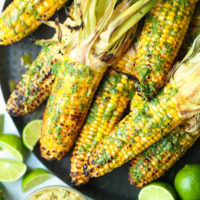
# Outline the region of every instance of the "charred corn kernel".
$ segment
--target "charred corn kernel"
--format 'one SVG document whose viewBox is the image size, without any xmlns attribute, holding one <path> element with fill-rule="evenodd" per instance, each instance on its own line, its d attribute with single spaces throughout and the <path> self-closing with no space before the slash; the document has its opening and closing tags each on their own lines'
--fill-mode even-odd
<svg viewBox="0 0 200 200">
<path fill-rule="evenodd" d="M 134 73 L 138 80 L 138 84 L 136 88 L 145 98 L 152 98 L 158 91 L 163 85 L 165 80 L 165 76 L 171 67 L 176 56 L 182 43 L 195 7 L 197 0 L 188 0 L 184 1 L 176 0 L 159 0 L 159 1 L 149 14 L 146 19 L 139 41 L 137 54 L 135 60 Z"/>
<path fill-rule="evenodd" d="M 142 152 L 154 143 L 158 141 L 165 135 L 170 132 L 182 122 L 183 118 L 180 117 L 176 107 L 176 99 L 178 90 L 176 88 L 174 84 L 170 83 L 159 93 L 157 97 L 150 102 L 143 101 L 142 98 L 137 95 L 134 95 L 134 108 L 132 112 L 128 115 L 115 127 L 111 133 L 103 138 L 100 142 L 87 156 L 87 164 L 85 167 L 85 171 L 88 172 L 91 177 L 96 177 L 101 176 L 107 173 L 120 166 L 126 162 L 134 158 L 137 154 Z M 143 140 L 146 143 L 142 143 Z"/>
<path fill-rule="evenodd" d="M 79 63 L 66 58 L 61 67 L 56 77 L 55 81 L 53 85 L 52 92 L 49 98 L 43 119 L 43 122 L 40 140 L 40 147 L 42 156 L 47 159 L 61 159 L 66 152 L 68 152 L 74 143 L 74 139 L 75 139 L 81 127 L 86 116 L 87 112 L 89 108 L 94 94 L 98 85 L 102 78 L 104 71 L 96 71 L 87 66 L 83 65 Z"/>
<path fill-rule="evenodd" d="M 68 0 L 14 0 L 5 10 L 1 15 L 0 18 L 0 45 L 7 45 L 15 42 L 20 40 L 25 37 L 36 29 L 40 26 L 42 22 L 39 20 L 46 20 L 52 16 L 56 10 L 56 9 L 60 9 Z"/>
<path fill-rule="evenodd" d="M 109 134 L 109 133 L 114 126 L 120 119 L 132 96 L 133 90 L 133 81 L 129 79 L 126 75 L 122 75 L 110 70 L 109 73 L 102 82 L 100 88 L 87 116 L 85 124 L 83 127 L 75 147 L 73 153 L 71 160 L 71 172 L 70 174 L 73 182 L 77 185 L 85 183 L 89 181 L 88 173 L 84 173 L 84 168 L 86 160 L 86 156 L 104 136 Z"/>
<path fill-rule="evenodd" d="M 63 56 L 59 54 L 59 48 L 60 46 L 56 43 L 51 43 L 50 45 L 44 46 L 38 57 L 36 59 L 30 66 L 12 93 L 7 103 L 7 111 L 13 116 L 19 116 L 27 114 L 39 106 L 50 94 L 55 77 L 55 75 L 60 65 Z"/>
<path fill-rule="evenodd" d="M 181 60 L 185 55 L 189 49 L 192 45 L 192 44 L 196 38 L 200 33 L 200 2 L 198 2 L 196 6 L 196 8 L 193 16 L 192 17 L 190 25 L 188 29 L 187 33 L 183 42 L 183 44 L 178 55 L 178 58 Z"/>
<path fill-rule="evenodd" d="M 130 183 L 138 187 L 142 187 L 147 184 L 159 178 L 181 158 L 184 154 L 194 143 L 199 137 L 199 130 L 191 133 L 185 131 L 184 127 L 179 126 L 175 129 L 168 135 L 162 138 L 161 140 L 154 144 L 145 151 L 135 157 L 131 162 L 129 170 L 129 177 Z"/>
</svg>

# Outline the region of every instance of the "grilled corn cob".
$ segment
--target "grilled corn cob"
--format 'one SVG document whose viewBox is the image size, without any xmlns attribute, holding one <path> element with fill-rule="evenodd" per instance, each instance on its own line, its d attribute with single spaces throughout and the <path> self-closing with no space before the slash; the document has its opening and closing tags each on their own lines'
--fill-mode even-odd
<svg viewBox="0 0 200 200">
<path fill-rule="evenodd" d="M 52 16 L 56 10 L 61 8 L 68 0 L 14 0 L 5 10 L 1 15 L 0 18 L 0 45 L 7 45 L 15 42 L 20 40 L 25 37 L 36 29 L 42 24 L 41 20 L 46 20 Z"/>
<path fill-rule="evenodd" d="M 55 158 L 59 159 L 63 157 L 66 152 L 69 151 L 74 142 L 76 136 L 81 127 L 86 115 L 92 99 L 91 97 L 95 92 L 100 80 L 103 75 L 104 71 L 99 72 L 92 69 L 79 63 L 74 64 L 74 61 L 69 60 L 65 60 L 65 61 L 58 73 L 50 96 L 48 102 L 43 118 L 43 123 L 40 140 L 42 156 L 51 159 Z"/>
<path fill-rule="evenodd" d="M 138 187 L 142 187 L 147 184 L 159 178 L 181 158 L 185 153 L 194 143 L 199 137 L 199 130 L 190 133 L 190 132 L 185 131 L 185 127 L 180 126 L 175 129 L 170 134 L 163 138 L 158 142 L 154 144 L 149 148 L 145 151 L 135 157 L 131 162 L 129 170 L 129 177 L 130 183 L 135 185 Z"/>
<path fill-rule="evenodd" d="M 129 79 L 126 75 L 122 75 L 117 73 L 113 70 L 109 70 L 109 75 L 105 77 L 94 101 L 91 107 L 87 118 L 84 126 L 83 127 L 73 152 L 73 155 L 71 159 L 71 172 L 70 174 L 73 182 L 77 185 L 88 182 L 89 178 L 88 179 L 88 174 L 84 174 L 83 168 L 86 161 L 86 155 L 101 139 L 103 137 L 108 134 L 114 126 L 120 119 L 126 107 L 132 96 L 133 90 L 133 81 Z"/>
<path fill-rule="evenodd" d="M 159 93 L 155 99 L 153 99 L 149 102 L 142 101 L 142 98 L 137 95 L 134 96 L 134 104 L 133 111 L 128 114 L 113 130 L 109 135 L 105 136 L 95 148 L 90 153 L 87 158 L 87 164 L 85 167 L 85 171 L 92 177 L 97 177 L 109 172 L 132 159 L 138 154 L 145 150 L 150 146 L 160 140 L 164 136 L 169 133 L 186 119 L 194 115 L 200 111 L 199 97 L 200 91 L 199 86 L 200 76 L 199 78 L 200 70 L 200 66 L 199 62 L 200 56 L 200 37 L 198 37 L 193 46 L 184 59 L 181 64 L 177 65 L 175 72 L 170 81 Z"/>
<path fill-rule="evenodd" d="M 95 2 L 96 5 L 90 6 L 95 1 L 89 0 L 83 1 L 76 5 L 82 9 L 84 25 L 78 37 L 81 40 L 75 45 L 74 43 L 72 50 L 68 49 L 65 57 L 66 61 L 63 62 L 52 90 L 52 94 L 49 99 L 44 116 L 40 142 L 42 156 L 47 159 L 61 159 L 64 154 L 70 149 L 74 142 L 74 139 L 77 135 L 81 127 L 86 116 L 95 92 L 104 73 L 109 65 L 110 65 L 126 51 L 130 44 L 130 37 L 135 29 L 134 27 L 137 23 L 155 4 L 157 0 L 152 1 L 148 0 L 140 0 L 135 3 L 134 1 L 123 1 L 117 5 L 118 1 L 116 0 L 110 0 L 108 5 L 102 4 L 101 0 Z M 101 18 L 98 17 L 102 12 L 103 14 Z M 101 3 L 101 7 L 97 6 Z M 98 24 L 98 19 L 101 19 Z"/>
<path fill-rule="evenodd" d="M 59 45 L 55 43 L 49 46 L 45 46 L 35 61 L 31 65 L 24 75 L 23 75 L 21 80 L 18 84 L 15 89 L 12 93 L 7 103 L 7 111 L 13 116 L 19 116 L 27 114 L 36 108 L 49 96 L 55 76 L 52 72 L 52 66 L 54 66 L 54 71 L 59 67 L 62 56 L 59 52 Z"/>
<path fill-rule="evenodd" d="M 139 44 L 135 62 L 134 73 L 137 78 L 139 82 L 136 88 L 145 98 L 152 98 L 164 84 L 166 74 L 172 66 L 174 60 L 177 54 L 182 43 L 195 7 L 197 0 L 188 0 L 184 1 L 176 0 L 160 0 L 152 11 L 151 11 L 146 19 L 141 36 L 139 40 Z"/>
</svg>

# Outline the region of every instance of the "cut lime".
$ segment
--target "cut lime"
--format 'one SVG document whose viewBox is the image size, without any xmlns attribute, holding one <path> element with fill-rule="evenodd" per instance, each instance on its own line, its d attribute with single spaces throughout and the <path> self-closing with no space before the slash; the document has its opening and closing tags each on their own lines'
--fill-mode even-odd
<svg viewBox="0 0 200 200">
<path fill-rule="evenodd" d="M 9 159 L 0 158 L 0 181 L 5 182 L 11 182 L 16 180 L 23 176 L 23 175 L 25 172 L 27 167 L 26 166 L 26 165 L 21 162 Z"/>
<path fill-rule="evenodd" d="M 45 170 L 40 168 L 35 168 L 37 169 L 34 169 L 23 178 L 22 185 L 22 191 L 25 192 L 40 184 L 45 181 L 52 177 L 52 174 L 51 174 Z"/>
<path fill-rule="evenodd" d="M 16 158 L 20 161 L 23 161 L 24 148 L 23 144 L 21 140 L 18 136 L 14 135 L 6 134 L 0 134 L 0 147 L 1 147 L 6 150 L 10 153 Z"/>
<path fill-rule="evenodd" d="M 160 182 L 155 182 L 142 188 L 139 194 L 138 199 L 141 200 L 175 200 L 176 198 L 176 194 L 172 186 L 166 183 Z"/>
<path fill-rule="evenodd" d="M 24 127 L 22 136 L 24 145 L 30 150 L 32 151 L 33 149 L 40 137 L 40 135 L 42 124 L 42 120 L 34 120 L 30 122 Z"/>
</svg>

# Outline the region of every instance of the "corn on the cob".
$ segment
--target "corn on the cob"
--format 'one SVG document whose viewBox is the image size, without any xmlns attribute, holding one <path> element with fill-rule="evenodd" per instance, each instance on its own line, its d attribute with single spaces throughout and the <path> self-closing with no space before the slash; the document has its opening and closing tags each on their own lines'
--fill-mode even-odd
<svg viewBox="0 0 200 200">
<path fill-rule="evenodd" d="M 170 69 L 182 43 L 195 7 L 197 0 L 188 0 L 184 1 L 176 0 L 160 0 L 155 7 L 149 14 L 146 19 L 141 36 L 139 40 L 139 45 L 137 53 L 135 62 L 134 73 L 137 78 L 139 82 L 136 88 L 145 98 L 152 98 L 164 84 L 165 77 Z"/>
<path fill-rule="evenodd" d="M 69 151 L 74 142 L 76 136 L 81 127 L 91 103 L 92 99 L 91 97 L 95 92 L 100 80 L 103 75 L 104 71 L 99 72 L 79 63 L 74 64 L 74 61 L 66 60 L 57 74 L 55 82 L 53 86 L 52 92 L 49 98 L 47 106 L 43 118 L 43 123 L 40 140 L 42 156 L 49 159 L 57 158 L 58 159 L 62 158 L 65 153 Z"/>
<path fill-rule="evenodd" d="M 120 119 L 128 103 L 132 97 L 133 89 L 133 81 L 129 79 L 126 75 L 122 75 L 110 70 L 109 75 L 105 77 L 94 101 L 91 107 L 85 122 L 73 152 L 73 155 L 71 159 L 71 173 L 70 173 L 73 183 L 77 185 L 88 182 L 89 179 L 88 174 L 84 174 L 83 168 L 86 161 L 86 155 L 101 139 L 103 137 L 109 133 L 114 126 Z"/>
<path fill-rule="evenodd" d="M 57 79 L 52 89 L 53 93 L 49 100 L 44 117 L 40 142 L 42 156 L 47 159 L 61 159 L 64 154 L 70 149 L 74 142 L 74 139 L 77 135 L 82 125 L 85 118 L 94 94 L 102 78 L 103 74 L 107 68 L 111 64 L 126 51 L 130 44 L 130 37 L 135 29 L 133 28 L 137 23 L 155 4 L 158 0 L 140 0 L 135 3 L 134 1 L 123 1 L 117 5 L 118 1 L 116 0 L 109 1 L 109 5 L 102 4 L 101 0 L 95 2 L 95 5 L 91 6 L 94 1 L 90 0 L 82 1 L 78 5 L 80 8 L 85 7 L 82 11 L 83 15 L 84 25 L 78 36 L 79 40 L 77 44 L 72 44 L 73 48 L 68 49 L 66 56 L 67 63 L 65 62 L 58 73 Z M 59 81 L 59 77 L 63 77 L 63 73 L 70 79 L 68 81 L 66 77 L 63 80 Z M 103 12 L 103 17 L 98 21 L 97 21 L 99 14 Z M 99 11 L 96 7 L 101 8 Z M 101 3 L 101 7 L 97 7 Z"/>
<path fill-rule="evenodd" d="M 133 111 L 128 114 L 113 130 L 109 135 L 104 137 L 98 145 L 89 153 L 87 160 L 87 166 L 85 166 L 85 171 L 88 172 L 90 177 L 97 177 L 109 172 L 135 157 L 138 154 L 145 150 L 150 146 L 160 140 L 164 136 L 169 133 L 187 118 L 192 116 L 199 112 L 200 108 L 200 101 L 199 97 L 200 91 L 199 86 L 200 76 L 199 78 L 200 70 L 200 66 L 199 62 L 200 56 L 199 49 L 200 51 L 200 37 L 197 37 L 192 48 L 182 62 L 177 68 L 170 81 L 160 92 L 155 99 L 149 102 L 142 101 L 142 98 L 137 95 L 134 96 L 134 104 Z"/>
<path fill-rule="evenodd" d="M 68 0 L 14 0 L 5 10 L 1 15 L 0 18 L 0 45 L 5 45 L 13 43 L 20 40 L 32 32 L 36 29 L 42 24 L 41 20 L 46 20 L 52 16 L 56 10 L 61 8 Z"/>
<path fill-rule="evenodd" d="M 15 89 L 12 93 L 7 103 L 7 111 L 13 116 L 19 116 L 27 114 L 39 106 L 50 94 L 51 89 L 55 78 L 55 76 L 52 72 L 52 66 L 54 66 L 54 71 L 59 70 L 55 68 L 59 67 L 62 56 L 59 52 L 59 46 L 61 45 L 55 44 L 51 44 L 49 47 L 47 46 L 42 50 L 37 58 L 31 65 L 24 75 L 23 75 L 21 80 L 18 84 Z"/>
<path fill-rule="evenodd" d="M 185 131 L 185 127 L 180 126 L 175 129 L 168 135 L 163 138 L 158 142 L 154 144 L 149 148 L 145 151 L 135 157 L 131 162 L 129 170 L 129 177 L 130 183 L 135 185 L 138 187 L 142 187 L 147 184 L 159 178 L 181 158 L 185 153 L 194 143 L 199 137 L 199 130 L 192 132 L 192 133 Z"/>
</svg>

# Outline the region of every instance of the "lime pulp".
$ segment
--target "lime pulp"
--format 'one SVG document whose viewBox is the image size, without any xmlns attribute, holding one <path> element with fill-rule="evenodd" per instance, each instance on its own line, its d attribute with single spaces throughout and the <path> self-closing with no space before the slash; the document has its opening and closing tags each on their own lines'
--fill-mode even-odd
<svg viewBox="0 0 200 200">
<path fill-rule="evenodd" d="M 27 168 L 26 165 L 19 161 L 17 161 L 9 159 L 1 158 L 0 161 L 0 181 L 3 182 L 11 182 L 17 180 L 23 176 Z"/>
<path fill-rule="evenodd" d="M 166 183 L 162 182 L 155 182 L 142 188 L 139 194 L 138 199 L 141 200 L 172 200 L 176 200 L 176 195 L 174 190 L 172 186 Z"/>
</svg>

